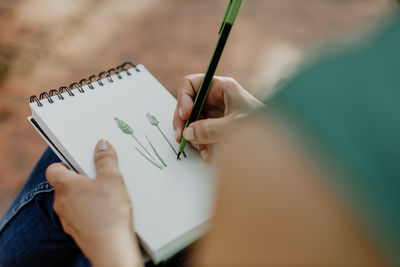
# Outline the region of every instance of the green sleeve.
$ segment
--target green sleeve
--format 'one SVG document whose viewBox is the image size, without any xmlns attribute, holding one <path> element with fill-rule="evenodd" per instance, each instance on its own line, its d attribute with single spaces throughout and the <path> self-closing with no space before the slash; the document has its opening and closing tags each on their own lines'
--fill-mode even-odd
<svg viewBox="0 0 400 267">
<path fill-rule="evenodd" d="M 352 47 L 350 51 L 328 58 L 304 71 L 287 84 L 267 105 L 265 112 L 281 112 L 292 121 L 295 121 L 332 161 L 332 166 L 340 166 L 346 173 L 346 177 L 325 177 L 339 191 L 375 241 L 395 264 L 400 264 L 400 20 L 396 20 L 385 31 L 366 44 Z"/>
</svg>

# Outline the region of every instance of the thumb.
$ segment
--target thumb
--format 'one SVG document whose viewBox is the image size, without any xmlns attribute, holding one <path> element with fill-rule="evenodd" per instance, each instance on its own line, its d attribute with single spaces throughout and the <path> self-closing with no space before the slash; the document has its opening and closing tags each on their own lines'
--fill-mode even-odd
<svg viewBox="0 0 400 267">
<path fill-rule="evenodd" d="M 117 156 L 115 150 L 109 142 L 102 139 L 98 141 L 98 142 L 95 148 L 94 157 L 94 161 L 96 169 L 97 176 L 96 177 L 97 179 L 112 178 L 120 174 L 118 166 L 118 161 Z"/>
<path fill-rule="evenodd" d="M 234 118 L 230 116 L 220 118 L 199 120 L 192 123 L 183 131 L 183 135 L 187 141 L 196 144 L 208 144 L 217 143 L 223 140 L 228 127 Z"/>
</svg>

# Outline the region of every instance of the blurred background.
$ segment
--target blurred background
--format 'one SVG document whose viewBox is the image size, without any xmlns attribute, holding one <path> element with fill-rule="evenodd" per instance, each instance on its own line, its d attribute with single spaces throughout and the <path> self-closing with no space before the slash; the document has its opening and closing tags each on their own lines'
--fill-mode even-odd
<svg viewBox="0 0 400 267">
<path fill-rule="evenodd" d="M 25 118 L 30 115 L 29 96 L 75 82 L 116 66 L 125 61 L 144 64 L 173 95 L 186 74 L 204 72 L 207 66 L 217 39 L 217 34 L 228 0 L 61 0 L 0 0 L 0 217 L 23 184 L 46 145 Z M 268 97 L 278 82 L 294 72 L 299 64 L 313 57 L 310 51 L 327 44 L 334 49 L 359 38 L 377 27 L 382 18 L 395 8 L 391 0 L 244 0 L 235 25 L 216 74 L 234 77 L 245 88 L 261 98 Z"/>
</svg>

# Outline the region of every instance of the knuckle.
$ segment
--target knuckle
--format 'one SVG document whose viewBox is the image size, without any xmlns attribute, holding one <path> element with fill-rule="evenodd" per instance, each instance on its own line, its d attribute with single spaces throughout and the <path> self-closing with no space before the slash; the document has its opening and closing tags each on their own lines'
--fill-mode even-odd
<svg viewBox="0 0 400 267">
<path fill-rule="evenodd" d="M 191 85 L 189 84 L 191 84 L 189 80 L 184 80 L 184 82 L 177 90 L 177 95 L 178 105 L 179 105 L 185 95 L 187 95 L 187 93 L 189 89 L 190 86 L 191 88 Z"/>
<path fill-rule="evenodd" d="M 112 166 L 108 166 L 101 169 L 98 174 L 101 176 L 111 177 L 115 178 L 122 177 L 122 175 L 119 169 L 118 168 L 110 167 Z"/>
<path fill-rule="evenodd" d="M 229 86 L 236 86 L 238 84 L 236 80 L 231 77 L 225 77 L 225 83 Z"/>
<path fill-rule="evenodd" d="M 214 81 L 214 87 L 223 90 L 228 90 L 233 87 L 234 88 L 239 86 L 238 82 L 234 79 L 230 77 L 226 77 L 216 76 L 218 77 L 214 77 L 213 83 Z"/>
<path fill-rule="evenodd" d="M 112 154 L 111 150 L 103 150 L 105 151 L 100 151 L 95 154 L 94 160 L 95 164 L 102 164 L 102 163 L 107 161 L 111 159 L 112 158 Z"/>
<path fill-rule="evenodd" d="M 110 168 L 108 172 L 109 175 L 115 178 L 118 178 L 122 176 L 120 170 L 116 168 Z"/>
<path fill-rule="evenodd" d="M 189 82 L 200 77 L 204 76 L 204 74 L 198 73 L 193 73 L 195 74 L 191 74 L 184 76 L 183 81 L 184 83 Z"/>
<path fill-rule="evenodd" d="M 182 87 L 178 88 L 177 92 L 177 96 L 178 106 L 180 102 L 184 93 L 184 89 L 185 88 Z"/>
<path fill-rule="evenodd" d="M 200 145 L 196 143 L 191 143 L 192 147 L 193 147 L 198 150 L 200 150 Z"/>
</svg>

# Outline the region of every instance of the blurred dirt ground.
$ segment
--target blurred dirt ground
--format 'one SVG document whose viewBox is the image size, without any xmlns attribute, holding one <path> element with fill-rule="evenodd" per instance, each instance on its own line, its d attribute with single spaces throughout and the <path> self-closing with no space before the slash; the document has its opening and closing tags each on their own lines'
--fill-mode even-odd
<svg viewBox="0 0 400 267">
<path fill-rule="evenodd" d="M 127 61 L 142 63 L 173 93 L 179 85 L 183 76 L 190 73 L 204 72 L 217 39 L 217 33 L 227 1 L 207 0 L 198 1 L 178 0 L 98 0 L 1 0 L 0 7 L 0 216 L 11 202 L 46 146 L 39 136 L 28 123 L 26 118 L 30 113 L 28 102 L 31 95 L 69 84 Z M 266 94 L 261 88 L 271 88 L 292 64 L 302 59 L 305 48 L 342 33 L 349 33 L 353 30 L 369 24 L 384 12 L 392 8 L 388 0 L 244 0 L 243 4 L 217 73 L 234 77 L 248 90 L 259 95 Z M 67 115 L 62 113 L 60 120 Z"/>
</svg>

